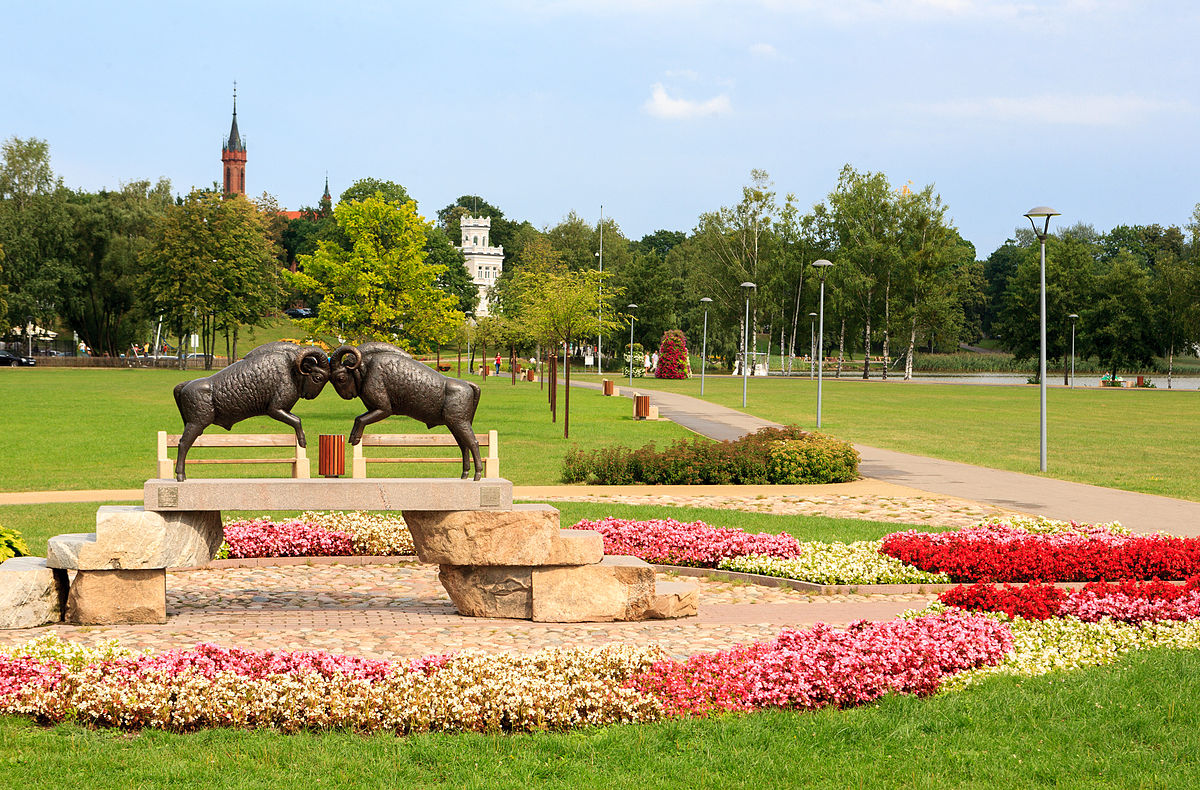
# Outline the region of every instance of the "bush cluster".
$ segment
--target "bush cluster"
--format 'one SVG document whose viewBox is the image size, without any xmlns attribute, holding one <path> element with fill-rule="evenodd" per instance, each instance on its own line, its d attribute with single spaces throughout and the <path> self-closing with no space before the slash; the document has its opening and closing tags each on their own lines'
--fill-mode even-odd
<svg viewBox="0 0 1200 790">
<path fill-rule="evenodd" d="M 736 484 L 743 485 L 794 482 L 793 478 L 802 479 L 825 477 L 821 482 L 847 482 L 858 477 L 858 454 L 848 443 L 820 434 L 806 432 L 795 425 L 779 429 L 765 428 L 732 442 L 713 442 L 701 439 L 679 440 L 660 452 L 653 443 L 635 449 L 619 446 L 590 451 L 574 450 L 563 459 L 562 482 L 610 485 L 644 484 L 685 485 L 712 484 Z M 773 468 L 788 472 L 788 480 L 774 477 Z M 778 464 L 772 459 L 775 452 L 780 456 Z"/>
<path fill-rule="evenodd" d="M 685 335 L 679 330 L 667 330 L 663 335 L 660 344 L 658 366 L 655 372 L 656 378 L 667 379 L 685 379 L 691 376 Z"/>
<path fill-rule="evenodd" d="M 19 531 L 0 525 L 0 562 L 15 557 L 27 556 L 30 551 Z"/>
</svg>

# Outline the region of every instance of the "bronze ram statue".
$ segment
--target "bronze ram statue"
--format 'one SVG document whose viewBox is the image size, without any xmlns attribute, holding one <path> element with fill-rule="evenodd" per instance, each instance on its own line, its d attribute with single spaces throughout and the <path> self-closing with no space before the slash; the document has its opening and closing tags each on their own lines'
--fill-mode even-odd
<svg viewBox="0 0 1200 790">
<path fill-rule="evenodd" d="M 355 418 L 349 441 L 352 446 L 360 443 L 365 427 L 393 415 L 403 415 L 425 423 L 430 428 L 440 425 L 448 426 L 462 453 L 463 465 L 462 480 L 470 476 L 472 460 L 474 464 L 474 481 L 481 478 L 482 466 L 478 444 L 472 424 L 481 393 L 478 385 L 444 375 L 413 358 L 398 347 L 382 342 L 368 342 L 356 347 L 344 344 L 332 353 L 330 378 L 336 391 L 344 399 L 360 398 L 367 411 Z"/>
<path fill-rule="evenodd" d="M 186 479 L 185 463 L 188 450 L 208 426 L 215 424 L 229 430 L 236 423 L 254 416 L 268 416 L 294 428 L 298 445 L 305 448 L 306 442 L 300 418 L 290 412 L 299 400 L 316 398 L 330 377 L 330 360 L 322 349 L 285 342 L 270 342 L 257 347 L 236 362 L 210 376 L 179 383 L 174 389 L 174 396 L 185 428 L 180 438 L 175 469 L 176 479 L 181 482 Z"/>
</svg>

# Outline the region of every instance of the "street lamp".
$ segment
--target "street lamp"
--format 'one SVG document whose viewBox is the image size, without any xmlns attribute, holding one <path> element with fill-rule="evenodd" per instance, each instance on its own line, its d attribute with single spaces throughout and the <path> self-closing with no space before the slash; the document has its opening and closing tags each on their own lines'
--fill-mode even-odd
<svg viewBox="0 0 1200 790">
<path fill-rule="evenodd" d="M 1046 293 L 1045 270 L 1045 246 L 1050 218 L 1061 215 L 1055 210 L 1045 206 L 1038 206 L 1027 211 L 1024 216 L 1028 217 L 1040 244 L 1040 349 L 1039 372 L 1040 398 L 1040 471 L 1045 472 L 1047 468 L 1047 439 L 1046 374 Z M 1039 229 L 1036 220 L 1044 219 L 1043 227 Z"/>
<path fill-rule="evenodd" d="M 702 397 L 704 393 L 705 376 L 706 356 L 707 325 L 708 307 L 713 300 L 708 297 L 704 297 L 699 300 L 704 307 L 704 324 L 702 350 L 702 360 L 701 383 L 700 393 Z"/>
<path fill-rule="evenodd" d="M 602 318 L 602 308 L 603 304 L 602 295 L 603 251 L 603 203 L 600 207 L 599 238 L 599 252 L 595 253 L 595 257 L 599 259 L 599 267 L 600 281 L 598 284 L 598 293 L 599 297 L 598 308 L 598 322 L 597 357 L 597 373 L 602 375 L 602 333 L 603 329 Z"/>
<path fill-rule="evenodd" d="M 637 309 L 638 305 L 630 303 L 626 306 L 630 311 L 630 332 L 629 355 L 630 366 L 629 373 L 629 385 L 632 392 L 633 382 L 633 338 L 635 317 L 633 311 Z"/>
<path fill-rule="evenodd" d="M 753 282 L 744 282 L 739 286 L 744 289 L 746 308 L 745 313 L 744 336 L 744 344 L 742 364 L 743 370 L 743 396 L 742 407 L 746 408 L 747 390 L 749 349 L 750 337 L 749 300 L 751 292 L 757 287 Z"/>
<path fill-rule="evenodd" d="M 1078 314 L 1071 313 L 1068 317 L 1071 321 L 1071 367 L 1070 386 L 1073 390 L 1075 381 L 1075 342 L 1076 322 L 1079 317 Z"/>
<path fill-rule="evenodd" d="M 812 265 L 817 268 L 820 274 L 820 297 L 819 320 L 820 328 L 817 336 L 818 340 L 818 349 L 817 356 L 820 361 L 817 368 L 817 379 L 818 385 L 816 419 L 816 427 L 821 428 L 823 356 L 823 308 L 825 279 L 829 268 L 833 263 L 825 259 L 816 260 Z"/>
<path fill-rule="evenodd" d="M 816 347 L 815 330 L 815 322 L 818 316 L 817 312 L 811 312 L 807 315 L 810 317 L 810 380 L 814 379 L 814 368 Z"/>
</svg>

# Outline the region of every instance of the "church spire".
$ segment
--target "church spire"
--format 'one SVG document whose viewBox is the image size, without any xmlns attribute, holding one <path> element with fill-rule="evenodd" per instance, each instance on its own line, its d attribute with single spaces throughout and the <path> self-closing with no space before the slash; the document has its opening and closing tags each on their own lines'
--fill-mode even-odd
<svg viewBox="0 0 1200 790">
<path fill-rule="evenodd" d="M 236 102 L 236 81 L 234 81 L 233 112 L 229 136 L 225 140 L 222 149 L 223 177 L 224 193 L 229 194 L 245 194 L 245 180 L 246 146 L 245 141 L 241 136 L 238 128 Z"/>
</svg>

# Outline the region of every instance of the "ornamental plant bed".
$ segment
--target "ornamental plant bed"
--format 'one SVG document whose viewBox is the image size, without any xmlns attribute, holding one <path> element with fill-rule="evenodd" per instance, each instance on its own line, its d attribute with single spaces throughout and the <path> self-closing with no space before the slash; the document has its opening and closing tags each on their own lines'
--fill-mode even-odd
<svg viewBox="0 0 1200 790">
<path fill-rule="evenodd" d="M 978 583 L 968 587 L 961 585 L 939 595 L 941 602 L 966 610 L 1003 612 L 1011 616 L 1034 620 L 1072 616 L 1084 622 L 1097 622 L 1105 618 L 1118 622 L 1137 624 L 1148 622 L 1194 620 L 1200 617 L 1200 576 L 1194 576 L 1181 585 L 1162 581 L 1091 582 L 1077 590 L 1067 590 L 1057 586 L 1034 583 L 1019 587 Z"/>
</svg>

